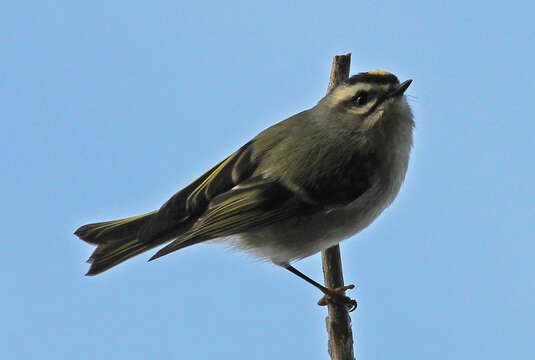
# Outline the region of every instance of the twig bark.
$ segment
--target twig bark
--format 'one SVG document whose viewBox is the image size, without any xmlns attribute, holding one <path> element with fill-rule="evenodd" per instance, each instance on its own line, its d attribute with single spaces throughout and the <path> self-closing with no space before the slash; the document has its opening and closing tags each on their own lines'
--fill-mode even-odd
<svg viewBox="0 0 535 360">
<path fill-rule="evenodd" d="M 354 360 L 353 337 L 351 326 L 351 321 L 348 310 L 344 305 L 336 304 L 328 304 L 328 316 L 326 319 L 326 324 L 329 337 L 328 350 L 332 360 Z M 344 285 L 341 259 L 339 246 L 337 245 L 322 251 L 322 258 L 325 286 L 329 288 L 336 288 Z M 329 91 L 349 76 L 351 54 L 334 56 L 328 90 Z"/>
</svg>

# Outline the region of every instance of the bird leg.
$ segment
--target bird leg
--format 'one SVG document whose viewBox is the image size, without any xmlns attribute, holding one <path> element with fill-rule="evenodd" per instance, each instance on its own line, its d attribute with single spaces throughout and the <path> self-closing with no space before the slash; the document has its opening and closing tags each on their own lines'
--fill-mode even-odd
<svg viewBox="0 0 535 360">
<path fill-rule="evenodd" d="M 357 307 L 357 302 L 349 297 L 345 296 L 345 291 L 354 288 L 353 284 L 332 289 L 331 289 L 324 286 L 315 281 L 299 271 L 289 264 L 285 264 L 283 267 L 319 289 L 325 296 L 318 301 L 318 305 L 323 306 L 333 303 L 345 306 L 349 311 L 354 311 Z"/>
</svg>

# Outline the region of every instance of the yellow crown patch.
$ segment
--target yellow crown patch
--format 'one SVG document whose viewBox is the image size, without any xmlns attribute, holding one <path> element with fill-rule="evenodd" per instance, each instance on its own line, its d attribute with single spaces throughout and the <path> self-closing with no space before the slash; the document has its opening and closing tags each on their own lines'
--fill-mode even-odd
<svg viewBox="0 0 535 360">
<path fill-rule="evenodd" d="M 369 71 L 368 74 L 375 75 L 391 75 L 390 73 L 382 71 L 376 70 L 372 71 Z"/>
</svg>

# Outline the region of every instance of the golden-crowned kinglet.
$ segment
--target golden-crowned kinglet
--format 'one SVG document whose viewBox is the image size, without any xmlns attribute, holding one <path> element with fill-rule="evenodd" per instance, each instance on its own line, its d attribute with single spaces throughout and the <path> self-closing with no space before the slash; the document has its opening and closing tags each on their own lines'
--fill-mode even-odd
<svg viewBox="0 0 535 360">
<path fill-rule="evenodd" d="M 327 295 L 337 296 L 334 292 L 312 281 L 290 265 L 291 261 L 307 257 L 340 242 L 368 226 L 395 198 L 405 177 L 412 143 L 413 116 L 404 94 L 412 80 L 400 83 L 395 75 L 378 70 L 354 75 L 333 89 L 313 107 L 268 128 L 231 155 L 174 195 L 158 210 L 142 215 L 119 220 L 84 225 L 74 233 L 83 240 L 97 246 L 88 261 L 91 265 L 87 275 L 96 275 L 134 256 L 162 244 L 173 241 L 153 255 L 151 260 L 191 245 L 213 239 L 220 240 L 284 267 L 320 288 Z"/>
</svg>

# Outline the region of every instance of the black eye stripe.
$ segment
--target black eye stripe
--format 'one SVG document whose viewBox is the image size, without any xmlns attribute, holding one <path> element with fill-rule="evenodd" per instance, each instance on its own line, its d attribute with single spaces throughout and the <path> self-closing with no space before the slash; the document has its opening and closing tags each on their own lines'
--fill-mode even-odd
<svg viewBox="0 0 535 360">
<path fill-rule="evenodd" d="M 354 104 L 358 107 L 360 107 L 366 105 L 369 101 L 370 97 L 367 91 L 358 91 L 356 95 L 354 96 L 352 100 Z"/>
<path fill-rule="evenodd" d="M 375 109 L 385 101 L 389 97 L 385 96 L 380 96 L 369 110 L 364 114 L 362 115 L 367 116 L 368 116 L 375 111 Z"/>
</svg>

